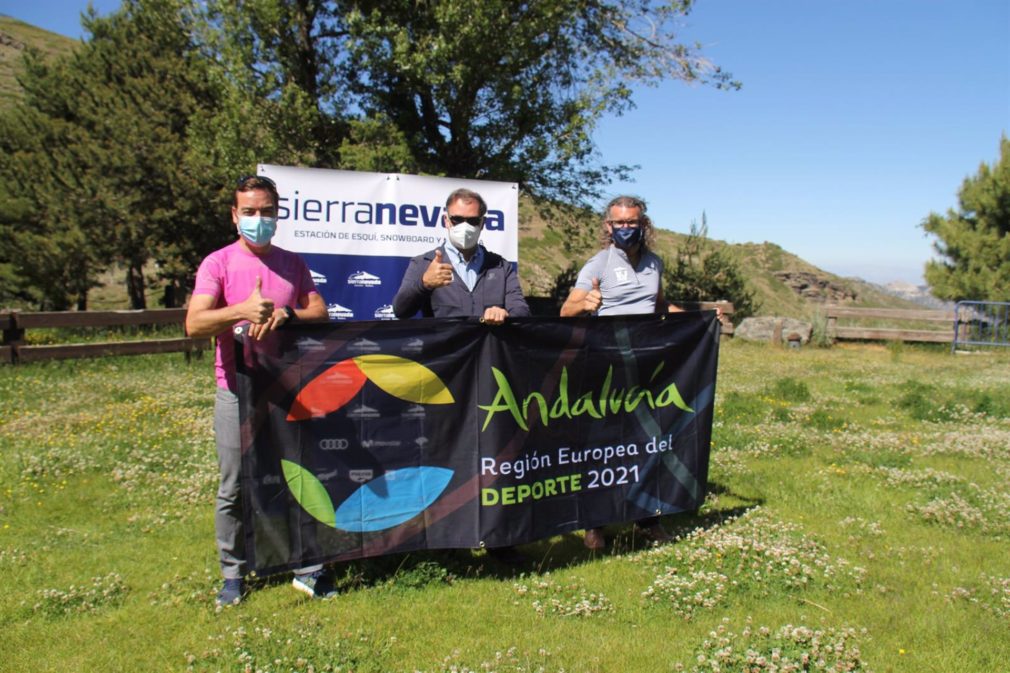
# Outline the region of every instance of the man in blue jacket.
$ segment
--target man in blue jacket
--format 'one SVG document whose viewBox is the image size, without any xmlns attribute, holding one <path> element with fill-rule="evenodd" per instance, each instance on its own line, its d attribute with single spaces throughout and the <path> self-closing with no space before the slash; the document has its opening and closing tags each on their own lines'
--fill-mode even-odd
<svg viewBox="0 0 1010 673">
<path fill-rule="evenodd" d="M 529 316 L 530 310 L 523 296 L 514 267 L 498 254 L 487 250 L 477 242 L 484 225 L 487 205 L 479 193 L 462 188 L 454 191 L 447 198 L 443 219 L 448 241 L 438 248 L 411 259 L 393 303 L 394 313 L 398 319 L 410 318 L 419 312 L 425 317 L 443 318 L 480 316 L 486 324 L 501 325 L 507 318 Z M 525 562 L 521 554 L 511 546 L 488 549 L 489 555 L 504 563 L 514 565 Z"/>
<path fill-rule="evenodd" d="M 464 317 L 479 316 L 489 324 L 502 324 L 507 317 L 530 316 L 530 311 L 521 291 L 517 274 L 511 264 L 496 253 L 487 250 L 477 242 L 484 225 L 487 206 L 480 194 L 468 189 L 456 189 L 447 198 L 443 221 L 447 234 L 448 243 L 412 259 L 393 302 L 394 315 L 400 319 L 412 317 L 419 312 L 426 317 Z"/>
</svg>

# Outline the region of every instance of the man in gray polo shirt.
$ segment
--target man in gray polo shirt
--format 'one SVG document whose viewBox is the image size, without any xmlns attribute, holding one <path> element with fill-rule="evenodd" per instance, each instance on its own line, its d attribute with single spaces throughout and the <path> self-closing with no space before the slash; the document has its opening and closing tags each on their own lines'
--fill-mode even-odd
<svg viewBox="0 0 1010 673">
<path fill-rule="evenodd" d="M 456 189 L 447 199 L 443 221 L 449 243 L 411 259 L 399 289 L 393 300 L 393 312 L 399 320 L 411 317 L 419 312 L 425 317 L 480 317 L 489 324 L 502 324 L 507 317 L 530 316 L 530 310 L 523 296 L 514 267 L 499 255 L 486 249 L 478 242 L 484 223 L 487 206 L 480 194 L 467 189 Z"/>
<path fill-rule="evenodd" d="M 601 241 L 602 250 L 591 258 L 581 270 L 575 284 L 561 309 L 561 317 L 588 315 L 625 315 L 680 311 L 680 308 L 666 302 L 662 290 L 663 261 L 647 248 L 652 239 L 653 231 L 644 200 L 631 196 L 619 196 L 611 201 L 605 209 Z M 644 537 L 656 542 L 666 541 L 670 538 L 655 516 L 635 522 Z M 587 548 L 601 551 L 606 545 L 602 528 L 586 530 L 584 542 Z"/>
</svg>

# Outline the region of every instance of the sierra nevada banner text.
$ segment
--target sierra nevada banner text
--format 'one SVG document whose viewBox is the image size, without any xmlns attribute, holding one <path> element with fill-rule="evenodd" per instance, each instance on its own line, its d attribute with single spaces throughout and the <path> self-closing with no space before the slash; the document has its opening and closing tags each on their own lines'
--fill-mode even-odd
<svg viewBox="0 0 1010 673">
<path fill-rule="evenodd" d="M 720 329 L 713 311 L 651 316 L 513 319 L 501 326 L 488 326 L 475 319 L 353 322 L 295 326 L 253 343 L 237 328 L 239 388 L 243 446 L 243 479 L 248 559 L 257 572 L 268 573 L 312 564 L 422 549 L 495 547 L 519 544 L 574 530 L 699 508 L 705 496 Z"/>
</svg>

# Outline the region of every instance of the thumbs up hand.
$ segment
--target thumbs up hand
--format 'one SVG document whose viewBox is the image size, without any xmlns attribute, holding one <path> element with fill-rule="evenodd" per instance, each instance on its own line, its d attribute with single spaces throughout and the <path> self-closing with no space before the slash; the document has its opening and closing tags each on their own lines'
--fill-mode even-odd
<svg viewBox="0 0 1010 673">
<path fill-rule="evenodd" d="M 422 276 L 422 284 L 428 291 L 451 284 L 453 280 L 453 274 L 451 264 L 443 262 L 442 253 L 442 249 L 436 249 L 434 258 Z"/>
<path fill-rule="evenodd" d="M 254 324 L 262 324 L 266 322 L 273 316 L 274 310 L 274 302 L 262 296 L 261 292 L 262 286 L 262 281 L 260 277 L 257 277 L 256 285 L 247 299 L 242 302 L 240 312 L 243 318 Z"/>
<path fill-rule="evenodd" d="M 600 290 L 600 280 L 597 278 L 593 278 L 592 290 L 587 293 L 583 301 L 583 311 L 589 313 L 595 313 L 600 307 L 602 303 L 602 294 Z"/>
</svg>

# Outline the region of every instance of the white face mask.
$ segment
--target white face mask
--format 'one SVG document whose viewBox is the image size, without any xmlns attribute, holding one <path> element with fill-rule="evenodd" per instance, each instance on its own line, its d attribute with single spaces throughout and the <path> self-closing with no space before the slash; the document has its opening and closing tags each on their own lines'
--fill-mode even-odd
<svg viewBox="0 0 1010 673">
<path fill-rule="evenodd" d="M 464 250 L 469 250 L 475 247 L 478 241 L 481 230 L 482 228 L 463 222 L 456 225 L 452 225 L 449 230 L 449 240 L 457 249 Z"/>
</svg>

